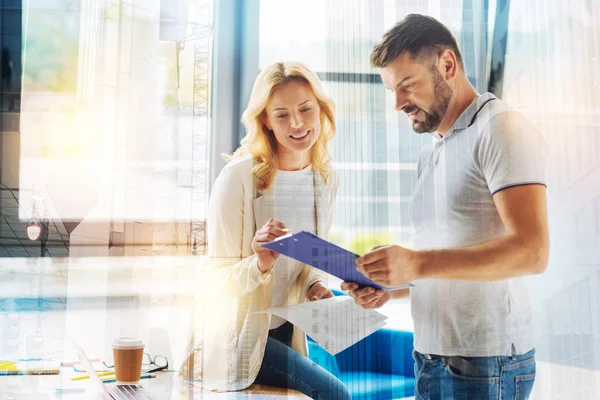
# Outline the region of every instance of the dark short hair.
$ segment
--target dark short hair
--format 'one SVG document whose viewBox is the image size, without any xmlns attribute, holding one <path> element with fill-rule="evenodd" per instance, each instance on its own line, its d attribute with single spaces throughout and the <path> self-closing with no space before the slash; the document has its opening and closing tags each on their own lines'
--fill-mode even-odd
<svg viewBox="0 0 600 400">
<path fill-rule="evenodd" d="M 382 40 L 375 45 L 371 53 L 370 60 L 373 67 L 383 68 L 399 56 L 403 51 L 409 51 L 413 57 L 426 59 L 432 56 L 437 56 L 442 51 L 446 49 L 452 50 L 455 53 L 458 64 L 464 70 L 462 58 L 456 40 L 447 27 L 434 18 L 418 14 L 409 14 L 402 20 L 384 34 Z"/>
</svg>

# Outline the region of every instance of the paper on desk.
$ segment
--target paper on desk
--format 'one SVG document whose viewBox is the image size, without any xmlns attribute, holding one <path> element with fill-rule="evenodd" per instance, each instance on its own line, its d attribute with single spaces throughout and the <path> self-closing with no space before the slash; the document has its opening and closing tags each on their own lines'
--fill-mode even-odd
<svg viewBox="0 0 600 400">
<path fill-rule="evenodd" d="M 303 331 L 333 356 L 356 343 L 385 325 L 386 316 L 374 310 L 366 310 L 356 304 L 352 298 L 347 296 L 339 296 L 330 298 L 291 306 L 272 308 L 265 311 L 285 319 Z"/>
</svg>

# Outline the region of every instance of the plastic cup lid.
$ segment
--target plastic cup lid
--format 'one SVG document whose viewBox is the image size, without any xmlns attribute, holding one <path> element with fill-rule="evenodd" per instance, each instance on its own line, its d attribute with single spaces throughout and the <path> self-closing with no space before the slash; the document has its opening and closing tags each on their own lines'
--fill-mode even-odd
<svg viewBox="0 0 600 400">
<path fill-rule="evenodd" d="M 144 348 L 144 345 L 142 340 L 137 339 L 129 337 L 118 337 L 120 338 L 115 338 L 113 344 L 113 348 L 118 349 L 133 349 Z"/>
</svg>

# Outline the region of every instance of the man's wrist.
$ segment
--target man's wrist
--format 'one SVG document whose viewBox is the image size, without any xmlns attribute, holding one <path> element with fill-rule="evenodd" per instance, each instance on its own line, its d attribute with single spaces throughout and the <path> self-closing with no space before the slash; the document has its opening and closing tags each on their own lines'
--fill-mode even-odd
<svg viewBox="0 0 600 400">
<path fill-rule="evenodd" d="M 413 257 L 414 257 L 413 261 L 415 268 L 416 279 L 421 279 L 432 278 L 433 271 L 431 267 L 435 264 L 432 261 L 434 255 L 434 251 L 430 250 L 424 251 L 415 251 Z"/>
</svg>

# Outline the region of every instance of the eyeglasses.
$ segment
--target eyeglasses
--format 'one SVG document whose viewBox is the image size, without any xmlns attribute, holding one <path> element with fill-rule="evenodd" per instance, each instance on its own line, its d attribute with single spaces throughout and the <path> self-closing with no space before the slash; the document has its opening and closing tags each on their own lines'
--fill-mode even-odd
<svg viewBox="0 0 600 400">
<path fill-rule="evenodd" d="M 168 361 L 166 357 L 159 355 L 155 355 L 153 359 L 148 353 L 144 353 L 142 361 L 143 366 L 149 366 L 152 368 L 144 371 L 147 373 L 162 371 L 168 369 Z"/>
<path fill-rule="evenodd" d="M 165 370 L 168 368 L 168 361 L 166 357 L 159 355 L 157 355 L 152 358 L 148 353 L 144 353 L 142 360 L 142 371 L 146 373 L 157 372 Z M 114 364 L 110 365 L 103 361 L 103 364 L 108 368 L 114 368 Z"/>
</svg>

